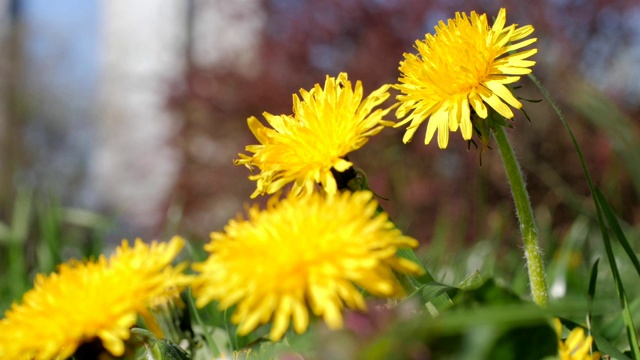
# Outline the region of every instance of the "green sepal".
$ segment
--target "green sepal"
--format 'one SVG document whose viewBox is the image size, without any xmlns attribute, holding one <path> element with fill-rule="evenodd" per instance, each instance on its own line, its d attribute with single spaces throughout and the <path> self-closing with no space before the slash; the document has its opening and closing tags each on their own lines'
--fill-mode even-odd
<svg viewBox="0 0 640 360">
<path fill-rule="evenodd" d="M 150 331 L 140 328 L 132 328 L 131 332 L 133 336 L 132 339 L 143 344 L 145 349 L 143 354 L 145 359 L 152 360 L 192 360 L 188 353 L 177 345 L 165 339 L 159 339 Z"/>
<path fill-rule="evenodd" d="M 161 339 L 154 342 L 152 346 L 147 350 L 148 359 L 161 360 L 190 360 L 190 356 L 185 350 L 174 344 L 164 339 Z"/>
</svg>

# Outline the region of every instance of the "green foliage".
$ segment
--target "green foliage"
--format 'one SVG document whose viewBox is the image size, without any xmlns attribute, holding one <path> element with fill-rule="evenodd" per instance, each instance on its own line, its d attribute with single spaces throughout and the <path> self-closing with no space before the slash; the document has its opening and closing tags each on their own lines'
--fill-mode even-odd
<svg viewBox="0 0 640 360">
<path fill-rule="evenodd" d="M 637 360 L 640 359 L 640 347 L 638 343 L 638 335 L 636 331 L 627 294 L 625 290 L 623 280 L 613 250 L 609 235 L 609 230 L 613 232 L 624 249 L 639 275 L 640 275 L 640 266 L 637 257 L 628 242 L 619 224 L 616 216 L 601 192 L 598 187 L 594 185 L 592 178 L 587 167 L 580 147 L 571 129 L 559 108 L 553 101 L 546 90 L 531 73 L 529 76 L 542 92 L 545 97 L 553 107 L 570 136 L 580 161 L 585 177 L 590 189 L 595 207 L 598 222 L 601 232 L 606 254 L 609 261 L 611 272 L 622 311 L 622 316 L 633 359 Z"/>
<path fill-rule="evenodd" d="M 331 334 L 317 348 L 311 359 L 335 358 L 372 360 L 385 359 L 409 359 L 424 358 L 449 359 L 536 359 L 555 354 L 557 350 L 557 338 L 549 323 L 550 315 L 539 307 L 525 301 L 508 289 L 498 285 L 490 279 L 466 288 L 457 288 L 450 307 L 437 315 L 422 310 L 418 307 L 401 307 L 397 309 L 376 310 L 370 317 L 380 317 L 391 314 L 391 323 L 387 324 L 374 336 L 364 336 L 356 330 L 349 334 L 345 331 Z M 349 353 L 327 353 L 328 346 L 339 338 L 351 339 L 354 343 L 342 346 L 345 352 L 351 349 Z"/>
<path fill-rule="evenodd" d="M 607 226 L 601 219 L 600 211 L 602 211 L 609 224 L 608 225 L 613 229 L 616 236 L 633 263 L 640 276 L 640 267 L 637 266 L 638 261 L 620 228 L 616 218 L 599 189 L 595 188 L 595 198 L 596 206 L 601 224 L 603 235 L 603 239 L 607 256 L 613 276 L 622 311 L 625 328 L 634 359 L 640 359 L 640 349 L 636 332 L 628 299 L 616 260 L 613 254 L 612 245 L 607 230 Z"/>
<path fill-rule="evenodd" d="M 269 324 L 241 337 L 228 317 L 235 309 L 219 310 L 215 302 L 198 309 L 189 291 L 182 295 L 183 308 L 174 310 L 159 322 L 166 336 L 163 340 L 143 329 L 132 330 L 141 350 L 135 355 L 141 359 L 209 359 L 224 354 L 231 359 L 353 359 L 372 360 L 395 359 L 552 359 L 557 355 L 558 340 L 552 324 L 554 318 L 561 318 L 566 333 L 581 326 L 594 338 L 594 348 L 614 359 L 640 359 L 637 328 L 640 315 L 640 261 L 638 257 L 637 224 L 627 224 L 619 218 L 604 192 L 593 183 L 577 141 L 555 104 L 547 98 L 557 110 L 571 137 L 593 196 L 593 207 L 587 206 L 579 194 L 571 192 L 573 220 L 567 229 L 557 229 L 552 222 L 542 222 L 538 232 L 547 238 L 545 260 L 548 271 L 547 284 L 550 289 L 549 307 L 544 309 L 529 302 L 526 272 L 518 243 L 505 239 L 504 229 L 498 226 L 478 235 L 469 243 L 456 219 L 443 215 L 433 220 L 435 230 L 429 246 L 414 252 L 401 249 L 399 255 L 421 263 L 428 270 L 423 277 L 402 279 L 410 295 L 401 301 L 370 302 L 367 314 L 345 311 L 345 328 L 337 331 L 327 329 L 320 319 L 314 318 L 308 331 L 303 334 L 288 333 L 283 341 L 275 343 L 267 340 Z M 6 309 L 29 288 L 34 274 L 51 272 L 69 257 L 95 257 L 104 252 L 103 239 L 111 224 L 109 220 L 92 212 L 64 207 L 52 197 L 39 196 L 28 190 L 18 190 L 7 221 L 0 221 L 0 309 Z M 207 255 L 200 245 L 193 242 L 188 247 L 188 260 L 201 262 Z M 633 153 L 622 158 L 636 185 L 640 182 Z M 490 211 L 498 218 L 513 217 L 513 209 L 496 207 Z M 638 146 L 624 139 L 617 142 L 616 151 L 623 153 Z M 616 115 L 615 128 L 633 127 Z M 599 263 L 605 254 L 607 266 Z M 606 123 L 594 122 L 597 126 L 606 127 Z M 545 204 L 540 204 L 538 210 L 545 211 Z M 612 129 L 608 136 L 615 139 Z"/>
<path fill-rule="evenodd" d="M 11 220 L 8 224 L 0 221 L 0 313 L 8 308 L 13 300 L 19 299 L 32 285 L 32 277 L 37 273 L 49 273 L 55 270 L 56 266 L 66 260 L 66 252 L 77 258 L 98 257 L 103 251 L 103 238 L 111 227 L 111 221 L 100 215 L 86 210 L 64 207 L 53 196 L 44 196 L 27 189 L 19 189 L 16 193 L 10 216 Z"/>
</svg>

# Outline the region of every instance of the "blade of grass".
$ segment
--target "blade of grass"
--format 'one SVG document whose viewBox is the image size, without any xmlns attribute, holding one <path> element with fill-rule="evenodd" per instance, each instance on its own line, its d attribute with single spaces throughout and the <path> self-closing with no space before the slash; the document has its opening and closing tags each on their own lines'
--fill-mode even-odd
<svg viewBox="0 0 640 360">
<path fill-rule="evenodd" d="M 589 172 L 587 168 L 585 160 L 580 147 L 574 135 L 563 114 L 557 104 L 552 100 L 550 95 L 537 78 L 531 72 L 528 76 L 535 84 L 552 107 L 558 116 L 568 133 L 576 151 L 578 155 L 582 169 L 592 194 L 594 189 L 593 183 Z"/>
<path fill-rule="evenodd" d="M 8 261 L 0 261 L 0 288 L 3 291 L 0 291 L 0 315 L 7 308 L 13 299 L 11 295 L 8 291 L 4 291 L 9 288 L 8 287 L 11 280 L 8 275 L 9 271 Z M 4 249 L 9 244 L 11 236 L 11 231 L 9 226 L 0 221 L 0 255 Z M 0 259 L 4 260 L 1 256 Z"/>
<path fill-rule="evenodd" d="M 630 358 L 617 349 L 617 347 L 604 337 L 595 332 L 591 334 L 594 339 L 599 351 L 612 357 L 610 359 L 627 360 L 631 360 Z"/>
<path fill-rule="evenodd" d="M 554 260 L 550 265 L 549 270 L 550 280 L 550 295 L 556 298 L 564 297 L 570 287 L 568 283 L 571 277 L 571 258 L 584 247 L 584 243 L 588 236 L 590 229 L 591 219 L 579 215 L 572 224 L 568 234 L 560 244 L 557 250 L 554 251 Z"/>
<path fill-rule="evenodd" d="M 640 360 L 640 348 L 637 337 L 628 301 L 618 268 L 610 239 L 608 235 L 608 231 L 603 231 L 603 239 L 608 260 L 609 261 L 621 307 L 629 344 L 635 360 Z M 595 192 L 596 207 L 600 218 L 600 212 L 604 212 L 606 217 L 615 216 L 608 211 L 609 209 L 603 208 L 603 203 L 607 202 L 596 187 Z"/>
<path fill-rule="evenodd" d="M 596 287 L 596 283 L 598 271 L 598 267 L 600 259 L 598 257 L 594 263 L 591 269 L 590 278 L 587 295 L 588 304 L 587 317 L 587 324 L 590 330 L 591 326 L 591 321 L 593 305 L 593 301 L 595 296 Z"/>
<path fill-rule="evenodd" d="M 26 255 L 25 250 L 31 217 L 32 197 L 32 191 L 25 189 L 20 189 L 17 193 L 13 211 L 7 252 L 8 258 L 8 278 L 11 280 L 8 282 L 10 295 L 14 300 L 20 297 L 28 287 Z"/>
<path fill-rule="evenodd" d="M 599 257 L 594 263 L 591 269 L 588 288 L 587 297 L 587 314 L 586 318 L 587 324 L 587 328 L 589 335 L 593 335 L 592 332 L 592 325 L 591 323 L 593 306 L 593 302 L 595 295 L 597 279 L 599 261 Z M 593 352 L 593 346 L 590 351 Z"/>
<path fill-rule="evenodd" d="M 439 335 L 451 335 L 463 332 L 472 327 L 477 326 L 483 326 L 489 324 L 500 327 L 509 328 L 547 322 L 550 314 L 544 309 L 531 303 L 520 303 L 516 304 L 504 304 L 475 307 L 471 309 L 464 309 L 456 311 L 448 312 L 446 316 L 437 317 L 429 323 L 419 324 L 426 333 L 436 333 Z"/>
<path fill-rule="evenodd" d="M 574 89 L 576 91 L 570 91 L 567 100 L 589 121 L 598 127 L 598 131 L 605 134 L 609 143 L 615 152 L 622 161 L 627 170 L 630 175 L 629 178 L 633 184 L 637 194 L 640 194 L 640 129 L 635 122 L 627 116 L 611 101 L 600 91 L 594 87 L 580 82 Z"/>
<path fill-rule="evenodd" d="M 6 224 L 0 221 L 0 245 L 6 245 L 8 242 L 11 235 L 11 231 L 10 227 L 6 225 Z"/>
<path fill-rule="evenodd" d="M 597 350 L 602 353 L 608 355 L 611 359 L 624 360 L 632 360 L 624 354 L 613 344 L 605 336 L 601 335 L 599 331 L 594 331 L 590 335 L 593 337 L 594 341 L 597 346 Z M 562 323 L 569 329 L 572 330 L 578 327 L 583 327 L 582 325 L 566 318 L 561 318 Z M 608 359 L 606 356 L 604 359 Z"/>
<path fill-rule="evenodd" d="M 48 201 L 35 204 L 41 240 L 38 246 L 38 251 L 37 255 L 39 272 L 44 273 L 49 273 L 53 271 L 57 264 L 61 263 L 61 239 L 60 232 L 62 219 L 61 218 L 61 207 L 51 199 Z"/>
<path fill-rule="evenodd" d="M 12 236 L 21 241 L 25 242 L 29 231 L 30 221 L 32 206 L 32 191 L 27 189 L 18 190 L 14 206 L 11 227 Z"/>
<path fill-rule="evenodd" d="M 627 254 L 634 266 L 639 276 L 640 274 L 640 262 L 637 257 L 634 251 L 626 238 L 618 221 L 617 217 L 604 197 L 602 193 L 599 188 L 595 188 L 596 192 L 602 207 L 605 217 L 606 218 L 610 228 L 621 245 Z"/>
<path fill-rule="evenodd" d="M 207 329 L 206 324 L 202 320 L 196 307 L 191 294 L 191 290 L 189 289 L 186 294 L 187 304 L 189 308 L 189 312 L 193 314 L 194 323 L 198 325 L 202 330 L 203 335 L 207 344 L 209 348 L 213 353 L 214 357 L 220 356 L 220 351 L 217 346 L 211 334 Z"/>
<path fill-rule="evenodd" d="M 98 258 L 103 251 L 104 247 L 104 239 L 108 231 L 113 225 L 113 221 L 93 211 L 75 208 L 61 207 L 61 221 L 66 224 L 74 226 L 83 229 L 87 229 L 89 232 L 89 239 L 82 248 L 83 256 L 87 258 Z"/>
<path fill-rule="evenodd" d="M 640 350 L 628 302 L 615 260 L 608 235 L 608 231 L 603 218 L 603 213 L 602 200 L 605 198 L 598 196 L 599 193 L 593 183 L 581 150 L 571 129 L 558 106 L 551 98 L 547 90 L 542 85 L 536 77 L 531 72 L 528 76 L 538 88 L 553 108 L 570 136 L 571 140 L 578 155 L 583 172 L 589 186 L 595 206 L 596 212 L 607 254 L 619 298 L 621 303 L 622 311 L 630 347 L 635 360 L 640 360 Z"/>
</svg>

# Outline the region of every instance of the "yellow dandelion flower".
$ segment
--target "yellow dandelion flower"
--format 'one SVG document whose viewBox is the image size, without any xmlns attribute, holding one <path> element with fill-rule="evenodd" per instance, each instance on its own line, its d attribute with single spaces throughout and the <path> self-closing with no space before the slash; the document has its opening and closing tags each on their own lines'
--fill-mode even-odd
<svg viewBox="0 0 640 360">
<path fill-rule="evenodd" d="M 190 279 L 176 274 L 180 267 L 174 268 L 170 264 L 184 244 L 184 240 L 176 236 L 168 243 L 153 243 L 149 246 L 138 239 L 132 249 L 125 240 L 108 261 L 103 255 L 95 261 L 82 262 L 73 260 L 59 266 L 57 272 L 49 275 L 40 274 L 36 276 L 34 287 L 23 296 L 21 303 L 14 303 L 0 322 L 0 358 L 7 359 L 21 358 L 43 360 L 69 358 L 80 346 L 100 340 L 103 348 L 114 356 L 122 356 L 125 351 L 124 341 L 130 337 L 129 329 L 135 324 L 138 315 L 145 312 L 151 302 L 177 287 L 184 287 Z"/>
<path fill-rule="evenodd" d="M 426 131 L 425 144 L 430 142 L 437 129 L 439 148 L 446 148 L 449 138 L 449 131 L 455 132 L 460 127 L 464 140 L 470 140 L 472 136 L 471 109 L 482 119 L 487 119 L 488 113 L 487 104 L 505 118 L 513 118 L 513 113 L 507 104 L 518 109 L 523 106 L 505 85 L 518 81 L 521 75 L 528 74 L 535 62 L 527 59 L 536 53 L 536 48 L 515 53 L 511 53 L 535 42 L 535 38 L 523 40 L 533 32 L 534 28 L 530 25 L 517 28 L 517 24 L 505 27 L 506 17 L 506 10 L 501 8 L 493 25 L 489 27 L 486 14 L 479 15 L 472 11 L 469 17 L 464 13 L 456 13 L 455 19 L 450 19 L 447 24 L 441 21 L 435 28 L 435 35 L 427 34 L 424 41 L 416 41 L 415 46 L 419 54 L 405 54 L 399 68 L 401 75 L 397 88 L 404 94 L 396 96 L 400 104 L 395 114 L 399 118 L 405 118 L 396 127 L 410 122 L 403 139 L 405 143 L 409 142 L 421 123 L 429 119 Z"/>
<path fill-rule="evenodd" d="M 341 310 L 345 305 L 350 308 L 363 310 L 367 308 L 360 289 L 379 297 L 397 297 L 402 295 L 402 289 L 396 280 L 394 272 L 418 275 L 422 271 L 417 264 L 396 256 L 397 247 L 417 247 L 417 240 L 402 235 L 393 225 L 385 214 L 376 214 L 377 203 L 373 200 L 371 191 L 347 192 L 325 197 L 317 193 L 301 197 L 290 196 L 282 201 L 275 199 L 262 212 L 256 206 L 248 210 L 248 219 L 231 220 L 222 232 L 211 233 L 211 242 L 204 247 L 210 254 L 207 260 L 192 267 L 200 273 L 193 282 L 193 289 L 197 305 L 201 307 L 216 299 L 221 310 L 237 305 L 232 321 L 239 324 L 238 333 L 247 334 L 260 325 L 273 321 L 269 337 L 274 341 L 280 340 L 292 321 L 295 332 L 302 333 L 308 327 L 310 312 L 322 318 L 330 328 L 340 328 L 343 324 Z"/>
<path fill-rule="evenodd" d="M 591 353 L 591 347 L 594 339 L 590 336 L 585 336 L 585 332 L 583 328 L 577 327 L 572 330 L 566 340 L 561 340 L 562 330 L 562 325 L 559 319 L 554 319 L 554 323 L 558 337 L 558 348 L 560 360 L 600 360 L 601 354 L 598 352 Z"/>
<path fill-rule="evenodd" d="M 251 180 L 257 181 L 257 187 L 251 198 L 261 194 L 273 194 L 287 184 L 293 182 L 292 192 L 297 195 L 312 192 L 316 184 L 320 184 L 327 193 L 335 193 L 337 189 L 336 182 L 332 175 L 331 170 L 342 172 L 350 168 L 353 164 L 344 158 L 347 154 L 362 147 L 367 141 L 369 137 L 381 131 L 383 127 L 393 125 L 393 122 L 382 119 L 391 109 L 374 109 L 385 101 L 389 96 L 389 85 L 382 86 L 363 100 L 363 88 L 361 82 L 357 81 L 354 89 L 346 74 L 341 72 L 337 78 L 327 76 L 323 89 L 318 83 L 311 91 L 300 90 L 301 99 L 294 93 L 293 98 L 293 115 L 275 115 L 265 112 L 263 115 L 272 128 L 265 127 L 256 117 L 250 117 L 247 124 L 260 144 L 247 146 L 246 150 L 253 155 L 239 154 L 240 158 L 235 161 L 235 165 L 244 165 L 253 170 L 254 166 L 262 170 L 260 174 L 249 176 Z"/>
<path fill-rule="evenodd" d="M 124 273 L 137 273 L 140 279 L 145 279 L 148 291 L 153 293 L 149 298 L 148 306 L 152 308 L 180 302 L 179 297 L 181 291 L 190 283 L 191 277 L 184 274 L 187 264 L 183 263 L 174 266 L 168 266 L 184 246 L 184 239 L 175 236 L 170 242 L 153 242 L 149 246 L 137 238 L 132 248 L 127 241 L 122 241 L 121 246 L 117 248 L 111 259 L 111 266 L 119 269 Z M 157 286 L 149 280 L 154 277 L 164 282 L 163 286 Z"/>
</svg>

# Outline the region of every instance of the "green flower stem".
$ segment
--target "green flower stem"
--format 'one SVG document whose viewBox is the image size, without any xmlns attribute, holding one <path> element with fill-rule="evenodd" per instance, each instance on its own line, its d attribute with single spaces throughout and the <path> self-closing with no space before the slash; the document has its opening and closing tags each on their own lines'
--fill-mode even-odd
<svg viewBox="0 0 640 360">
<path fill-rule="evenodd" d="M 530 283 L 532 297 L 534 302 L 540 306 L 546 307 L 548 300 L 545 269 L 541 250 L 538 244 L 537 237 L 537 230 L 532 208 L 526 188 L 522 173 L 514 153 L 503 126 L 497 125 L 495 129 L 494 133 L 508 178 L 515 204 L 517 214 L 520 224 L 520 228 L 524 244 L 525 255 Z"/>
</svg>

